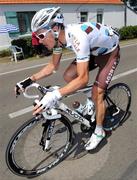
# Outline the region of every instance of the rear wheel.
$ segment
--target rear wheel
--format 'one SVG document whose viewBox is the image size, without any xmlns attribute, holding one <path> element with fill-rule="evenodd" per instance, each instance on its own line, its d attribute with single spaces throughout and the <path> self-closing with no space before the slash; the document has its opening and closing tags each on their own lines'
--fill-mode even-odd
<svg viewBox="0 0 137 180">
<path fill-rule="evenodd" d="M 49 142 L 48 150 L 44 150 L 43 145 L 43 138 L 46 139 L 47 135 L 47 131 L 49 124 L 44 118 L 37 118 L 39 119 L 34 118 L 30 120 L 21 126 L 13 136 L 10 141 L 7 147 L 6 154 L 6 161 L 9 168 L 13 173 L 17 174 L 17 175 L 30 177 L 37 176 L 45 172 L 53 167 L 59 163 L 66 156 L 72 142 L 72 130 L 71 125 L 68 119 L 63 115 L 60 119 L 52 120 L 49 121 L 51 122 L 55 121 L 54 122 L 54 127 L 53 129 L 51 138 Z"/>
<path fill-rule="evenodd" d="M 131 93 L 130 89 L 126 84 L 122 83 L 118 83 L 113 85 L 107 90 L 105 98 L 106 100 L 106 107 L 107 107 L 106 111 L 106 115 L 104 120 L 104 124 L 103 125 L 105 130 L 109 130 L 107 131 L 114 129 L 121 123 L 124 121 L 129 111 L 130 106 L 131 102 Z"/>
</svg>

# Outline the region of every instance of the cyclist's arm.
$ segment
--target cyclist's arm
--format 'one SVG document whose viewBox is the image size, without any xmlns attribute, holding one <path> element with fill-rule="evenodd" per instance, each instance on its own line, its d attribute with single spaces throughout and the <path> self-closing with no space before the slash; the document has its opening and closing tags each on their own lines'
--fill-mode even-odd
<svg viewBox="0 0 137 180">
<path fill-rule="evenodd" d="M 65 86 L 59 89 L 60 92 L 62 96 L 70 94 L 76 91 L 77 90 L 82 88 L 85 87 L 88 82 L 89 78 L 89 74 L 88 65 L 89 62 L 87 61 L 85 62 L 83 62 L 77 63 L 77 71 L 78 77 L 73 80 L 70 82 Z"/>
<path fill-rule="evenodd" d="M 56 71 L 59 65 L 62 54 L 62 53 L 59 54 L 54 54 L 52 55 L 52 59 L 50 61 L 48 65 L 47 65 L 38 72 L 37 73 L 32 75 L 30 78 L 34 81 L 41 79 L 44 77 L 46 77 L 50 75 L 54 72 L 55 69 Z"/>
<path fill-rule="evenodd" d="M 89 78 L 89 71 L 88 67 L 89 61 L 90 48 L 89 41 L 85 32 L 80 29 L 75 29 L 77 30 L 73 31 L 73 34 L 71 42 L 72 48 L 74 51 L 76 55 L 77 65 L 77 78 L 76 78 L 70 82 L 65 86 L 63 87 L 59 90 L 62 96 L 73 93 L 74 92 L 79 89 L 83 88 L 88 82 Z"/>
</svg>

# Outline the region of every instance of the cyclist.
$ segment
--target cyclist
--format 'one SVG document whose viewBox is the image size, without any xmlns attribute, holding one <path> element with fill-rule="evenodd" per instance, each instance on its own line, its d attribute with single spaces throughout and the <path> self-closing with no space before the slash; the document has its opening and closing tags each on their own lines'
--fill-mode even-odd
<svg viewBox="0 0 137 180">
<path fill-rule="evenodd" d="M 64 25 L 64 19 L 63 15 L 60 11 L 60 7 L 54 7 L 52 8 L 46 8 L 39 11 L 33 17 L 31 25 L 32 31 L 36 33 L 40 43 L 44 44 L 49 50 L 53 49 L 53 54 L 49 64 L 42 68 L 39 72 L 16 84 L 15 90 L 17 94 L 22 90 L 22 91 L 28 86 L 32 83 L 44 77 L 51 75 L 54 71 L 58 69 L 62 54 L 62 48 L 66 47 L 73 50 L 76 54 L 76 58 L 69 66 L 66 70 L 64 74 L 64 79 L 67 83 L 65 86 L 52 92 L 48 92 L 37 104 L 34 108 L 33 116 L 43 110 L 51 107 L 60 99 L 65 95 L 72 93 L 81 88 L 86 86 L 88 82 L 89 78 L 89 71 L 94 67 L 98 66 L 99 70 L 93 87 L 92 96 L 96 109 L 96 127 L 94 132 L 85 146 L 86 151 L 87 150 L 95 149 L 105 136 L 105 132 L 103 129 L 103 122 L 105 114 L 104 92 L 111 80 L 114 72 L 119 62 L 119 37 L 117 33 L 110 27 L 99 23 L 86 22 L 82 24 L 74 24 Z"/>
</svg>

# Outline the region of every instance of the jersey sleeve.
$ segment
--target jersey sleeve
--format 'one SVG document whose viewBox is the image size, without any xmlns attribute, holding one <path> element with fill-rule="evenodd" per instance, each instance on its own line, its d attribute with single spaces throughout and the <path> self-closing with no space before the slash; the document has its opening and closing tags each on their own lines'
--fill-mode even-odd
<svg viewBox="0 0 137 180">
<path fill-rule="evenodd" d="M 72 35 L 72 47 L 76 55 L 76 61 L 79 62 L 84 62 L 89 61 L 90 54 L 90 50 L 89 41 L 87 36 L 86 33 L 80 30 L 76 30 L 78 31 L 73 34 Z"/>
</svg>

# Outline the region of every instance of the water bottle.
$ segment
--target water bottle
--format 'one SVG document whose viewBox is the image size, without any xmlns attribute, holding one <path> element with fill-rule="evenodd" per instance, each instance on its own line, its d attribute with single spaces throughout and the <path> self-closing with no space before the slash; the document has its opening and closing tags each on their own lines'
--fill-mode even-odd
<svg viewBox="0 0 137 180">
<path fill-rule="evenodd" d="M 76 101 L 75 101 L 72 106 L 73 106 L 73 107 L 78 113 L 82 114 L 83 110 L 83 106 L 80 102 Z"/>
<path fill-rule="evenodd" d="M 82 105 L 80 102 L 76 101 L 73 103 L 73 108 L 80 114 L 90 121 L 93 122 L 95 121 L 95 108 L 94 103 L 91 99 L 87 98 L 85 105 Z"/>
<path fill-rule="evenodd" d="M 83 108 L 83 112 L 82 113 L 84 117 L 92 122 L 96 121 L 95 120 L 95 107 L 94 103 L 91 99 L 87 98 L 85 105 Z"/>
</svg>

